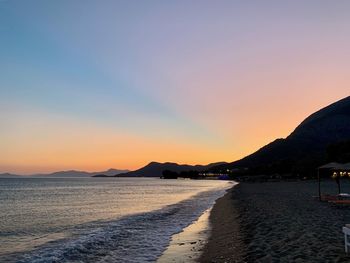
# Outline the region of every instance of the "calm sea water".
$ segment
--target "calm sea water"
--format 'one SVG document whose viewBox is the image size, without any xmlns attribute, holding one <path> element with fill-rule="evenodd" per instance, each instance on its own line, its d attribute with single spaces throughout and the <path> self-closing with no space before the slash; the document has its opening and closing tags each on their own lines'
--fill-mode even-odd
<svg viewBox="0 0 350 263">
<path fill-rule="evenodd" d="M 160 256 L 168 244 L 171 236 L 190 224 L 212 205 L 219 196 L 223 195 L 225 190 L 232 185 L 228 182 L 212 180 L 166 180 L 146 178 L 30 178 L 19 179 L 0 179 L 0 262 L 153 262 Z"/>
</svg>

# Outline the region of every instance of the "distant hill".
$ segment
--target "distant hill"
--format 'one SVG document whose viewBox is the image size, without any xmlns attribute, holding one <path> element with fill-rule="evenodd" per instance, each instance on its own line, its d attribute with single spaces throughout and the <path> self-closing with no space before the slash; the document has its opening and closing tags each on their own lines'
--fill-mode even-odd
<svg viewBox="0 0 350 263">
<path fill-rule="evenodd" d="M 2 173 L 1 175 L 0 173 L 0 178 L 18 178 L 19 177 L 20 179 L 21 176 L 13 174 L 7 173 Z"/>
<path fill-rule="evenodd" d="M 303 173 L 306 168 L 308 173 L 313 171 L 316 166 L 321 163 L 327 161 L 327 149 L 330 145 L 344 141 L 350 140 L 350 97 L 345 98 L 326 107 L 314 113 L 308 117 L 285 139 L 278 139 L 263 147 L 254 153 L 240 160 L 228 164 L 216 166 L 211 169 L 216 170 L 221 170 L 246 167 L 254 170 L 255 169 L 259 172 L 276 172 L 280 173 L 287 172 Z"/>
<path fill-rule="evenodd" d="M 117 177 L 159 177 L 161 176 L 163 171 L 166 170 L 170 170 L 176 172 L 187 171 L 191 170 L 198 171 L 204 171 L 209 169 L 215 166 L 224 164 L 226 164 L 222 162 L 218 163 L 214 163 L 206 165 L 194 165 L 180 164 L 168 162 L 164 163 L 152 162 L 147 165 L 137 170 L 124 173 L 117 175 Z"/>
<path fill-rule="evenodd" d="M 48 174 L 41 174 L 35 176 L 55 177 L 91 177 L 93 176 L 102 174 L 108 176 L 113 176 L 122 173 L 128 172 L 128 170 L 120 170 L 114 169 L 110 169 L 106 171 L 97 172 L 93 172 L 77 171 L 73 170 L 67 171 L 61 171 Z"/>
<path fill-rule="evenodd" d="M 108 169 L 110 170 L 99 172 L 89 172 L 72 170 L 66 171 L 61 171 L 45 174 L 37 174 L 29 175 L 29 177 L 66 177 L 64 178 L 73 177 L 91 177 L 97 175 L 115 176 L 115 175 L 128 172 L 130 170 L 128 170 Z M 0 178 L 2 178 L 7 177 L 5 178 L 14 177 L 21 177 L 21 175 L 13 175 L 15 174 L 3 173 L 5 174 L 0 174 Z"/>
</svg>

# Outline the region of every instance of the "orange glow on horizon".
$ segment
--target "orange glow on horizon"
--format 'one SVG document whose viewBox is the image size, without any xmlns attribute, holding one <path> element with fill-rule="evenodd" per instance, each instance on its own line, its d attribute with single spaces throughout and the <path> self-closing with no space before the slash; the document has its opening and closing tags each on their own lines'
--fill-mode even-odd
<svg viewBox="0 0 350 263">
<path fill-rule="evenodd" d="M 200 5 L 194 1 L 153 2 L 138 6 L 130 1 L 91 2 L 84 4 L 67 1 L 47 1 L 38 7 L 25 0 L 20 6 L 14 1 L 0 1 L 4 15 L 2 33 L 0 93 L 0 173 L 8 172 L 22 174 L 43 173 L 64 170 L 102 171 L 110 168 L 135 170 L 152 161 L 191 164 L 205 164 L 221 161 L 231 162 L 244 157 L 278 138 L 285 138 L 308 116 L 318 110 L 349 95 L 350 44 L 349 23 L 350 2 L 312 1 L 271 1 L 267 3 L 260 1 L 205 1 Z M 77 22 L 76 9 L 81 13 Z"/>
<path fill-rule="evenodd" d="M 0 168 L 1 172 L 8 172 L 22 174 L 46 173 L 64 170 L 103 171 L 110 168 L 135 170 L 142 167 L 152 161 L 163 162 L 174 162 L 182 164 L 205 164 L 222 161 L 231 162 L 241 158 L 257 150 L 266 144 L 278 138 L 285 137 L 305 118 L 299 118 L 301 109 L 285 118 L 277 114 L 274 118 L 272 114 L 264 118 L 263 112 L 255 115 L 255 120 L 245 119 L 238 120 L 240 124 L 238 132 L 240 140 L 228 137 L 230 129 L 238 130 L 236 125 L 226 125 L 225 137 L 229 139 L 224 143 L 219 143 L 213 146 L 203 145 L 186 141 L 173 141 L 166 138 L 146 138 L 141 136 L 117 132 L 99 127 L 89 127 L 88 123 L 78 123 L 55 116 L 47 116 L 47 118 L 35 118 L 31 115 L 30 122 L 18 124 L 16 138 L 16 142 L 10 139 L 1 141 L 2 148 L 10 149 L 5 153 L 1 153 L 1 159 Z M 308 106 L 316 110 L 322 107 L 318 101 Z M 37 127 L 49 124 L 48 128 L 38 133 Z M 69 133 L 66 129 L 68 123 Z"/>
</svg>

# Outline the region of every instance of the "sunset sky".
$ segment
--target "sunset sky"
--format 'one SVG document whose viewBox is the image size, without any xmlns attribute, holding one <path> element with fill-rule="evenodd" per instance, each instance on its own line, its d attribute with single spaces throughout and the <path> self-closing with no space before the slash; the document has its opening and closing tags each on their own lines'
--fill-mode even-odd
<svg viewBox="0 0 350 263">
<path fill-rule="evenodd" d="M 286 137 L 304 118 L 319 109 L 350 94 L 350 1 L 297 0 L 283 1 L 184 1 L 31 1 L 0 0 L 0 171 L 24 174 L 72 169 L 95 171 L 111 168 L 136 169 L 151 161 L 202 164 L 219 161 L 234 161 L 256 150 L 276 138 Z"/>
</svg>

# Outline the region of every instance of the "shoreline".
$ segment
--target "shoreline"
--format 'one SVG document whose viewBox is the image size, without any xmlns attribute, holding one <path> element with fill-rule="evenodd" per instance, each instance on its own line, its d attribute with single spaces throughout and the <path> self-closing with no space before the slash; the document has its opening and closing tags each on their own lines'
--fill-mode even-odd
<svg viewBox="0 0 350 263">
<path fill-rule="evenodd" d="M 310 181 L 293 182 L 251 183 L 241 183 L 232 189 L 223 197 L 217 200 L 210 215 L 210 223 L 212 227 L 212 231 L 199 262 L 295 262 L 299 263 L 306 262 L 350 262 L 350 255 L 346 255 L 344 251 L 344 237 L 342 231 L 342 227 L 350 222 L 350 207 L 338 206 L 319 201 L 311 197 L 317 194 L 317 183 Z M 333 182 L 324 182 L 323 186 L 326 191 L 333 191 L 335 187 Z M 350 192 L 350 183 L 346 187 Z"/>
<path fill-rule="evenodd" d="M 158 263 L 166 263 L 170 262 L 175 263 L 194 263 L 198 262 L 201 258 L 204 249 L 209 240 L 212 233 L 212 226 L 210 218 L 212 217 L 212 210 L 215 206 L 217 202 L 228 194 L 237 184 L 236 182 L 231 182 L 233 186 L 229 186 L 225 191 L 221 197 L 217 198 L 212 206 L 206 210 L 193 222 L 178 233 L 171 236 L 170 242 L 168 246 L 162 254 L 156 261 Z"/>
<path fill-rule="evenodd" d="M 210 212 L 212 208 L 208 208 L 195 222 L 185 228 L 180 232 L 172 236 L 169 245 L 160 257 L 158 258 L 157 263 L 193 263 L 197 262 L 201 255 L 204 247 L 209 237 L 210 233 L 210 229 L 209 220 Z"/>
<path fill-rule="evenodd" d="M 236 189 L 240 187 L 239 183 L 230 188 L 224 196 L 216 200 L 209 217 L 209 221 L 211 228 L 210 235 L 201 255 L 197 262 L 227 262 L 238 263 L 245 262 L 243 256 L 245 253 L 245 247 L 240 229 L 239 217 L 239 213 L 237 209 L 236 199 L 234 197 Z"/>
</svg>

